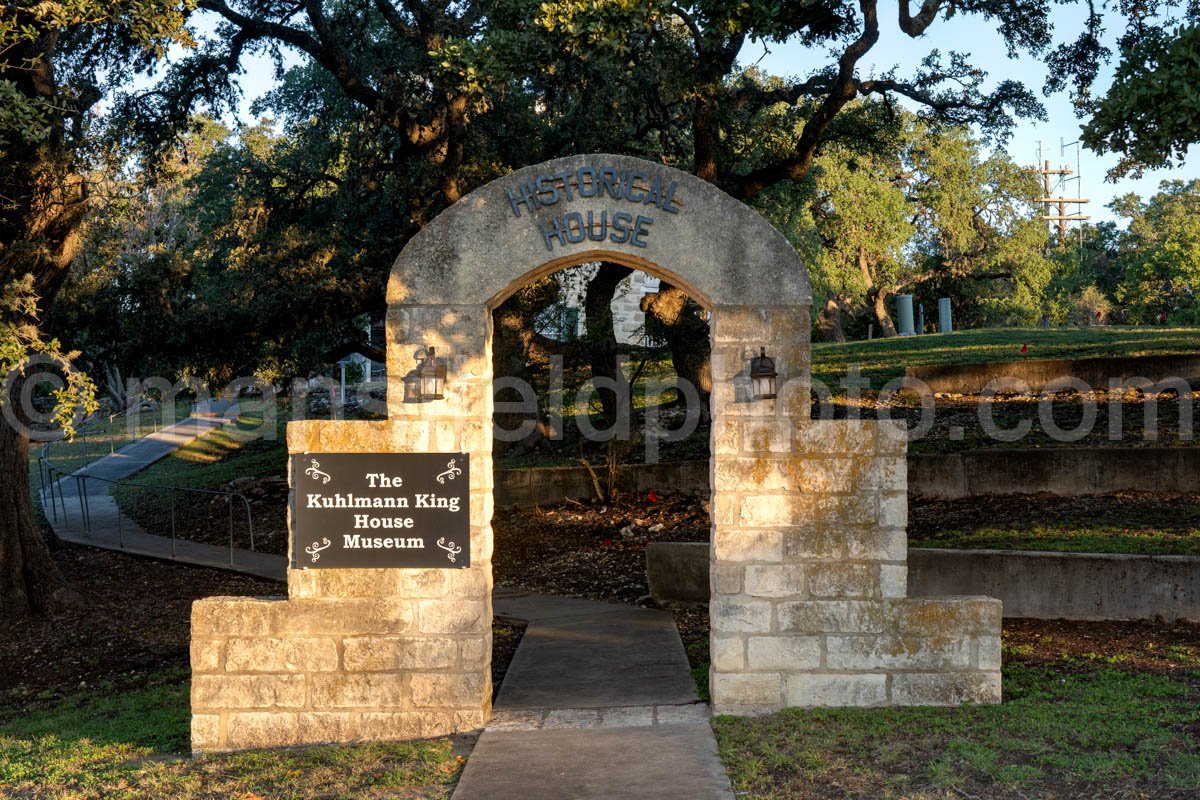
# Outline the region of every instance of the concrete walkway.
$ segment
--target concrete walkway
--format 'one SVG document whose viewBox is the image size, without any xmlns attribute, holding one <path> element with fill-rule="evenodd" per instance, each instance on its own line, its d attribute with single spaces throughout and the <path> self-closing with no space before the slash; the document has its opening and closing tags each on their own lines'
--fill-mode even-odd
<svg viewBox="0 0 1200 800">
<path fill-rule="evenodd" d="M 508 592 L 499 588 L 494 595 L 495 614 L 530 622 L 505 678 L 495 704 L 493 720 L 476 744 L 452 800 L 729 800 L 733 798 L 709 723 L 709 707 L 698 700 L 680 638 L 670 613 L 612 604 Z"/>
<path fill-rule="evenodd" d="M 232 422 L 237 416 L 236 406 L 227 406 L 222 410 L 191 417 L 135 441 L 56 482 L 52 493 L 49 486 L 40 492 L 47 519 L 58 537 L 65 541 L 144 556 L 184 562 L 203 566 L 229 569 L 281 581 L 286 580 L 286 561 L 285 557 L 181 540 L 148 533 L 120 511 L 115 500 L 109 493 L 112 481 L 124 480 L 194 440 Z M 235 505 L 235 515 L 245 513 Z"/>
</svg>

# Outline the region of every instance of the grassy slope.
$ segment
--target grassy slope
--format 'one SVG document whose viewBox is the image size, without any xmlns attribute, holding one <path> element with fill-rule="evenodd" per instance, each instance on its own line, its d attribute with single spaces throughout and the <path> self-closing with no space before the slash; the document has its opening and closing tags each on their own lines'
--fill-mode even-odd
<svg viewBox="0 0 1200 800">
<path fill-rule="evenodd" d="M 960 331 L 945 335 L 931 335 L 842 343 L 814 343 L 813 348 L 813 375 L 834 389 L 848 366 L 857 364 L 876 389 L 887 380 L 902 375 L 906 366 L 1006 361 L 1195 353 L 1200 347 L 1200 330 L 1192 328 L 1118 327 L 1103 326 L 1078 328 L 1006 328 Z M 1022 345 L 1028 345 L 1028 353 L 1020 353 Z"/>
<path fill-rule="evenodd" d="M 165 674 L 152 681 L 147 688 L 115 694 L 104 686 L 67 698 L 50 708 L 0 709 L 0 797 L 65 797 L 92 800 L 199 800 L 218 797 L 268 797 L 295 800 L 338 797 L 448 799 L 463 764 L 449 737 L 405 743 L 309 748 L 297 751 L 266 751 L 211 757 L 196 761 L 188 759 L 188 685 L 185 674 Z"/>
</svg>

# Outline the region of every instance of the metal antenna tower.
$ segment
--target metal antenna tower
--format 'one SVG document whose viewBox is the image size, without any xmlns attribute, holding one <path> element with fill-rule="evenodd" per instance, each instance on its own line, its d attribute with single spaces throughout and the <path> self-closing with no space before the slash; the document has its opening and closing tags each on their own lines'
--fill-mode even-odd
<svg viewBox="0 0 1200 800">
<path fill-rule="evenodd" d="M 1089 203 L 1090 199 L 1082 197 L 1080 147 L 1080 141 L 1066 143 L 1060 136 L 1060 159 L 1064 156 L 1067 148 L 1073 146 L 1076 150 L 1076 168 L 1073 172 L 1067 165 L 1061 165 L 1057 168 L 1051 168 L 1049 159 L 1045 159 L 1043 142 L 1038 140 L 1038 156 L 1039 172 L 1043 178 L 1043 196 L 1036 201 L 1043 205 L 1044 211 L 1042 218 L 1048 221 L 1052 230 L 1056 230 L 1060 247 L 1065 240 L 1069 222 L 1076 221 L 1082 223 L 1091 217 L 1082 213 L 1084 204 Z M 1074 181 L 1075 197 L 1066 197 L 1067 185 Z M 1083 232 L 1081 223 L 1078 229 L 1081 245 Z M 1073 206 L 1072 213 L 1068 213 L 1068 206 Z M 1052 186 L 1051 176 L 1056 176 Z"/>
</svg>

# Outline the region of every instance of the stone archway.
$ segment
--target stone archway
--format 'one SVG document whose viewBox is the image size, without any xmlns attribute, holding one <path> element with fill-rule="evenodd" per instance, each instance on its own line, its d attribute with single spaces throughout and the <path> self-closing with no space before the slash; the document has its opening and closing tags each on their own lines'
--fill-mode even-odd
<svg viewBox="0 0 1200 800">
<path fill-rule="evenodd" d="M 288 425 L 290 453 L 465 453 L 469 458 L 470 567 L 466 569 L 288 569 L 288 599 L 209 598 L 193 608 L 193 750 L 205 751 L 276 745 L 432 736 L 483 726 L 490 715 L 492 451 L 491 309 L 532 278 L 588 260 L 612 260 L 668 278 L 712 312 L 712 400 L 711 693 L 717 713 L 763 713 L 788 706 L 995 703 L 1000 697 L 1000 602 L 984 598 L 906 598 L 906 442 L 900 423 L 810 420 L 810 291 L 805 270 L 788 241 L 752 210 L 692 175 L 630 157 L 589 154 L 522 169 L 473 192 L 433 221 L 407 244 L 395 263 L 387 290 L 388 418 L 386 422 L 309 421 Z M 444 400 L 405 403 L 402 379 L 415 368 L 417 351 L 432 346 L 448 360 Z M 747 371 L 750 357 L 764 346 L 775 359 L 782 385 L 779 400 L 751 400 Z"/>
</svg>

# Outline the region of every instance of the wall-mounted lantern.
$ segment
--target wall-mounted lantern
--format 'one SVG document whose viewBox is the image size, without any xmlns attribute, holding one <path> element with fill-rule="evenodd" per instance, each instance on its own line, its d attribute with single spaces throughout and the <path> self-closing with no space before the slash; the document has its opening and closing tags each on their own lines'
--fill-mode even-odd
<svg viewBox="0 0 1200 800">
<path fill-rule="evenodd" d="M 750 368 L 750 377 L 752 382 L 753 396 L 755 400 L 773 399 L 777 397 L 776 381 L 777 377 L 774 360 L 766 355 L 764 346 L 760 350 L 760 355 L 751 359 Z"/>
<path fill-rule="evenodd" d="M 416 366 L 404 379 L 404 403 L 420 403 L 443 399 L 447 369 L 444 359 L 436 358 L 435 348 L 427 347 Z"/>
</svg>

